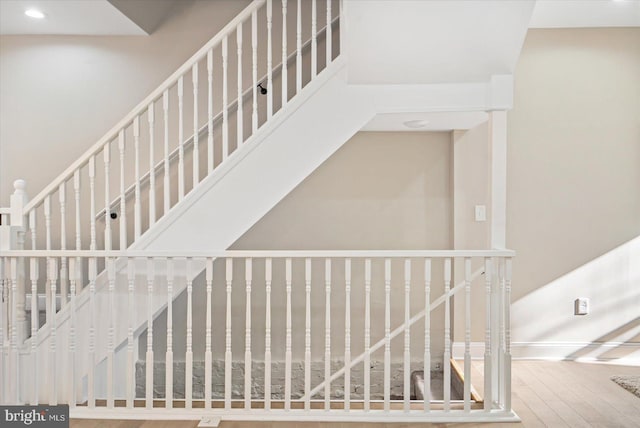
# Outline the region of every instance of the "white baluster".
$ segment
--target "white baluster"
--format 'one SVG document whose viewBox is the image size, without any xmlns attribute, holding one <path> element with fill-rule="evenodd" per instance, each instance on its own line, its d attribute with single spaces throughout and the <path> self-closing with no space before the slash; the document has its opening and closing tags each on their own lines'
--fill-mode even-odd
<svg viewBox="0 0 640 428">
<path fill-rule="evenodd" d="M 272 0 L 267 0 L 266 12 L 267 20 L 267 120 L 271 118 L 273 113 L 273 96 L 272 71 L 273 67 L 272 60 L 273 53 L 272 52 Z"/>
<path fill-rule="evenodd" d="M 285 350 L 285 410 L 289 411 L 291 407 L 291 384 L 292 352 L 292 313 L 291 302 L 292 280 L 292 263 L 290 258 L 286 258 L 285 264 L 286 301 L 286 327 Z"/>
<path fill-rule="evenodd" d="M 173 260 L 169 257 L 166 261 L 167 299 L 167 336 L 166 340 L 167 346 L 165 360 L 165 369 L 166 367 L 165 382 L 165 405 L 166 409 L 173 409 L 173 329 L 173 313 L 172 309 L 173 303 L 173 289 L 174 273 Z"/>
<path fill-rule="evenodd" d="M 178 199 L 180 202 L 183 198 L 185 193 L 185 180 L 184 157 L 184 120 L 183 114 L 184 76 L 180 76 L 178 80 L 177 90 L 178 92 L 178 165 Z"/>
<path fill-rule="evenodd" d="M 312 10 L 311 25 L 311 78 L 313 79 L 317 74 L 317 0 L 312 0 L 311 6 Z"/>
<path fill-rule="evenodd" d="M 212 376 L 212 298 L 213 276 L 213 260 L 209 258 L 206 261 L 206 271 L 205 275 L 206 287 L 206 314 L 205 337 L 205 391 L 204 395 L 205 399 L 205 409 L 211 409 Z"/>
<path fill-rule="evenodd" d="M 69 358 L 67 364 L 69 369 L 68 378 L 70 379 L 68 404 L 73 408 L 76 404 L 76 386 L 77 382 L 76 377 L 76 297 L 76 289 L 77 281 L 81 271 L 81 265 L 76 262 L 80 259 L 69 258 L 70 285 L 70 316 L 69 339 Z"/>
<path fill-rule="evenodd" d="M 403 408 L 404 412 L 409 412 L 410 408 L 410 383 L 411 370 L 410 363 L 410 329 L 411 279 L 411 263 L 410 259 L 406 259 L 404 265 L 405 294 L 404 317 L 404 366 L 403 370 L 404 380 L 404 392 L 403 390 L 404 399 Z"/>
<path fill-rule="evenodd" d="M 146 404 L 146 408 L 149 410 L 153 408 L 153 368 L 154 364 L 153 339 L 153 298 L 154 292 L 155 266 L 154 259 L 150 258 L 147 261 L 146 277 L 147 281 L 147 337 L 146 360 L 145 398 Z"/>
<path fill-rule="evenodd" d="M 251 340 L 251 293 L 252 271 L 252 258 L 247 258 L 245 262 L 246 299 L 245 328 L 245 370 L 244 388 L 245 410 L 251 410 L 251 386 L 252 380 L 251 371 L 252 367 Z"/>
<path fill-rule="evenodd" d="M 59 187 L 60 221 L 61 232 L 60 245 L 60 250 L 66 250 L 66 184 L 64 181 Z M 68 282 L 67 259 L 66 257 L 60 257 L 60 284 L 61 304 L 61 308 L 66 306 L 68 295 Z"/>
<path fill-rule="evenodd" d="M 103 154 L 105 177 L 105 225 L 104 250 L 112 250 L 111 223 L 111 217 L 110 194 L 110 143 L 106 143 L 103 149 Z"/>
<path fill-rule="evenodd" d="M 504 371 L 504 383 L 505 393 L 504 410 L 510 412 L 512 407 L 511 402 L 511 339 L 510 316 L 511 291 L 512 287 L 512 258 L 507 258 L 505 262 L 505 285 L 504 308 L 505 340 Z"/>
<path fill-rule="evenodd" d="M 243 42 L 242 31 L 243 26 L 241 21 L 237 27 L 236 31 L 237 47 L 237 110 L 236 114 L 237 134 L 237 143 L 236 147 L 239 148 L 243 141 L 243 110 L 242 87 L 242 46 Z"/>
<path fill-rule="evenodd" d="M 193 104 L 193 127 L 194 131 L 193 138 L 193 149 L 192 186 L 194 189 L 199 180 L 199 139 L 198 116 L 198 83 L 199 77 L 198 64 L 196 61 L 192 68 Z"/>
<path fill-rule="evenodd" d="M 331 8 L 332 4 L 332 0 L 327 0 L 326 7 L 326 68 L 332 61 L 332 12 Z"/>
<path fill-rule="evenodd" d="M 166 89 L 163 94 L 163 113 L 164 135 L 164 181 L 163 185 L 164 193 L 163 202 L 165 215 L 170 209 L 170 174 L 169 151 L 169 93 Z"/>
<path fill-rule="evenodd" d="M 34 207 L 29 213 L 29 226 L 31 237 L 31 249 L 36 251 L 37 247 L 37 241 L 36 220 L 37 216 L 36 214 L 36 210 Z"/>
<path fill-rule="evenodd" d="M 365 317 L 364 340 L 364 410 L 368 412 L 370 409 L 370 357 L 371 317 L 371 260 L 366 258 L 365 263 Z"/>
<path fill-rule="evenodd" d="M 444 282 L 445 306 L 444 349 L 443 367 L 444 375 L 444 411 L 446 412 L 450 411 L 451 372 L 450 353 L 451 346 L 450 323 L 450 299 L 451 271 L 451 258 L 446 258 L 444 262 Z"/>
<path fill-rule="evenodd" d="M 51 206 L 50 195 L 45 196 L 44 205 L 45 229 L 46 241 L 45 246 L 46 250 L 51 251 Z M 50 278 L 50 261 L 47 257 L 47 280 L 45 284 L 46 319 L 46 323 L 50 323 L 56 312 L 51 313 L 51 296 L 50 287 L 51 283 Z"/>
<path fill-rule="evenodd" d="M 135 390 L 135 371 L 134 348 L 134 341 L 133 330 L 135 326 L 135 317 L 136 313 L 135 308 L 135 298 L 134 294 L 135 278 L 135 261 L 132 257 L 127 260 L 128 297 L 128 310 L 129 324 L 127 334 L 127 358 L 126 381 L 126 402 L 127 408 L 132 409 L 134 404 Z"/>
<path fill-rule="evenodd" d="M 485 298 L 486 310 L 485 342 L 484 365 L 484 409 L 487 413 L 491 410 L 493 397 L 492 392 L 492 368 L 491 341 L 492 337 L 491 330 L 491 291 L 493 268 L 492 260 L 488 256 L 485 260 Z"/>
<path fill-rule="evenodd" d="M 80 177 L 80 170 L 76 170 L 74 173 L 74 191 L 75 207 L 75 211 L 76 227 L 75 225 L 76 250 L 81 250 L 82 245 L 81 240 L 81 228 L 80 205 L 80 184 L 81 186 Z M 81 269 L 79 271 L 79 275 L 76 279 L 76 292 L 83 287 L 83 282 L 82 278 Z M 80 256 L 77 259 L 77 264 L 80 265 L 81 261 Z"/>
<path fill-rule="evenodd" d="M 134 170 L 135 168 L 135 182 L 134 205 L 134 240 L 137 240 L 141 234 L 141 212 L 140 189 L 140 143 L 139 139 L 140 135 L 140 123 L 139 116 L 136 116 L 133 123 L 133 135 L 134 139 L 135 163 Z M 150 174 L 153 174 L 153 163 L 150 163 Z"/>
<path fill-rule="evenodd" d="M 95 193 L 95 156 L 91 156 L 89 160 L 89 176 L 90 198 L 90 244 L 89 249 L 93 251 L 97 250 L 96 243 L 96 225 L 95 218 L 96 214 Z M 106 212 L 105 217 L 106 219 Z"/>
<path fill-rule="evenodd" d="M 120 209 L 119 224 L 120 238 L 119 249 L 123 250 L 127 248 L 127 232 L 126 209 L 125 182 L 125 168 L 124 164 L 125 146 L 124 129 L 121 129 L 119 133 L 119 138 L 118 142 L 120 165 Z"/>
<path fill-rule="evenodd" d="M 223 94 L 222 109 L 223 118 L 222 123 L 222 158 L 223 162 L 229 155 L 229 135 L 228 112 L 228 60 L 228 37 L 224 36 L 222 43 L 222 63 L 223 77 L 222 90 Z"/>
<path fill-rule="evenodd" d="M 345 263 L 345 358 L 344 356 L 345 364 L 344 397 L 344 407 L 345 411 L 350 411 L 351 368 L 351 314 L 350 310 L 351 302 L 351 260 L 346 258 Z"/>
<path fill-rule="evenodd" d="M 390 309 L 391 273 L 391 263 L 390 259 L 385 259 L 384 269 L 385 275 L 385 339 L 384 362 L 384 411 L 389 413 L 390 409 L 390 361 L 390 346 L 391 342 L 390 331 Z"/>
<path fill-rule="evenodd" d="M 266 309 L 265 324 L 265 402 L 264 406 L 265 410 L 270 410 L 271 406 L 271 294 L 272 272 L 272 262 L 271 258 L 267 258 L 265 262 L 265 267 L 266 299 L 265 305 Z"/>
<path fill-rule="evenodd" d="M 47 195 L 44 200 L 43 206 L 45 221 L 45 236 L 46 240 L 45 245 L 46 250 L 51 250 L 51 199 L 50 195 Z"/>
<path fill-rule="evenodd" d="M 11 363 L 9 372 L 12 376 L 12 394 L 14 397 L 14 404 L 20 404 L 20 373 L 17 313 L 18 312 L 14 306 L 18 298 L 18 267 L 20 264 L 17 258 L 13 257 L 10 259 L 11 275 L 11 293 L 9 297 L 11 304 L 9 308 L 11 314 L 10 319 L 11 330 L 10 343 L 11 354 L 10 359 Z M 55 383 L 55 316 L 51 334 L 52 352 L 52 358 L 53 364 L 50 368 L 50 373 L 53 373 Z M 57 403 L 57 398 L 55 398 L 55 386 L 51 388 L 53 401 Z"/>
<path fill-rule="evenodd" d="M 282 88 L 282 93 L 281 97 L 282 99 L 281 106 L 284 107 L 288 100 L 288 92 L 287 85 L 288 85 L 287 74 L 288 69 L 287 56 L 287 0 L 282 0 L 282 66 L 281 72 Z"/>
<path fill-rule="evenodd" d="M 115 293 L 115 260 L 112 258 L 107 258 L 107 271 L 108 283 L 109 305 L 108 317 L 109 321 L 107 356 L 107 408 L 114 408 L 114 393 L 113 389 L 114 373 L 114 363 L 116 316 Z"/>
<path fill-rule="evenodd" d="M 252 107 L 252 134 L 255 134 L 258 128 L 258 110 L 257 87 L 258 83 L 257 78 L 257 67 L 258 69 L 257 60 L 258 38 L 257 31 L 258 33 L 257 24 L 257 11 L 253 10 L 251 17 L 252 29 L 251 35 L 252 33 L 252 98 L 253 102 Z"/>
<path fill-rule="evenodd" d="M 232 355 L 231 342 L 232 338 L 231 333 L 231 298 L 233 274 L 233 259 L 227 257 L 226 262 L 226 269 L 225 273 L 226 277 L 226 320 L 225 343 L 225 410 L 231 410 L 231 395 L 232 391 L 231 387 L 232 377 Z"/>
<path fill-rule="evenodd" d="M 39 381 L 37 342 L 37 332 L 39 328 L 39 318 L 37 285 L 39 276 L 39 268 L 38 259 L 31 257 L 30 262 L 31 300 L 31 359 L 32 381 L 33 379 L 31 405 L 38 405 Z M 0 345 L 4 339 L 1 333 L 0 336 Z M 0 317 L 0 331 L 2 328 L 2 317 Z M 5 279 L 0 275 L 0 282 Z M 2 290 L 0 290 L 0 297 L 2 294 Z M 4 352 L 1 348 L 0 352 Z"/>
<path fill-rule="evenodd" d="M 96 289 L 97 261 L 95 257 L 91 257 L 88 266 L 90 301 L 90 315 L 89 338 L 88 366 L 87 385 L 87 399 L 89 408 L 95 408 L 95 389 L 94 385 L 95 375 L 95 360 L 96 338 L 96 299 L 95 295 Z"/>
<path fill-rule="evenodd" d="M 424 357 L 424 408 L 424 412 L 430 412 L 431 406 L 431 348 L 430 344 L 431 340 L 430 335 L 431 318 L 430 301 L 431 271 L 431 259 L 427 258 L 425 261 L 424 273 L 425 277 L 425 301 L 424 305 L 425 315 L 425 334 Z"/>
<path fill-rule="evenodd" d="M 302 27 L 301 4 L 301 0 L 297 0 L 296 33 L 296 93 L 300 92 L 302 85 Z"/>
<path fill-rule="evenodd" d="M 213 53 L 211 49 L 207 53 L 207 66 L 208 88 L 208 118 L 207 122 L 208 134 L 207 163 L 208 167 L 207 170 L 209 174 L 214 170 L 214 150 L 213 127 Z"/>
<path fill-rule="evenodd" d="M 470 378 L 471 372 L 471 359 L 470 352 L 471 330 L 471 258 L 465 258 L 464 263 L 465 298 L 465 340 L 464 363 L 464 411 L 468 413 L 470 409 L 471 400 L 470 395 L 470 388 L 471 382 Z"/>
<path fill-rule="evenodd" d="M 193 362 L 192 339 L 193 310 L 192 293 L 193 289 L 192 285 L 193 281 L 193 273 L 192 260 L 187 258 L 185 267 L 186 271 L 187 291 L 187 320 L 186 343 L 185 363 L 186 367 L 185 382 L 185 407 L 188 409 L 192 408 L 193 384 Z"/>
<path fill-rule="evenodd" d="M 6 360 L 5 356 L 7 352 L 6 346 L 7 342 L 5 337 L 7 333 L 6 326 L 6 316 L 5 289 L 6 285 L 5 268 L 6 258 L 0 258 L 0 369 L 4 373 L 8 371 L 9 369 L 6 364 Z M 9 401 L 7 398 L 6 388 L 8 387 L 8 379 L 4 375 L 0 382 L 0 402 L 4 403 Z"/>
<path fill-rule="evenodd" d="M 56 309 L 56 285 L 58 272 L 57 261 L 55 258 L 50 258 L 50 268 L 51 310 L 52 316 L 50 326 L 50 338 L 49 361 L 48 371 L 49 395 L 48 404 L 53 405 L 57 405 L 57 387 L 58 381 L 57 377 L 56 356 L 57 339 L 56 334 L 57 334 Z M 15 278 L 12 285 L 13 301 L 15 301 Z M 15 334 L 12 330 L 12 342 L 15 342 Z M 13 263 L 15 259 L 12 259 L 12 271 L 15 271 Z M 13 325 L 13 331 L 15 328 L 15 319 Z"/>
<path fill-rule="evenodd" d="M 325 411 L 330 411 L 331 388 L 330 378 L 331 374 L 330 366 L 331 360 L 331 347 L 330 349 L 331 341 L 331 260 L 326 258 L 325 263 L 325 353 L 324 358 L 325 362 L 324 373 L 325 389 L 324 387 L 325 403 Z"/>
<path fill-rule="evenodd" d="M 311 259 L 307 258 L 305 262 L 305 339 L 305 410 L 309 411 L 310 409 L 311 362 L 311 275 L 312 271 L 311 266 Z"/>
<path fill-rule="evenodd" d="M 155 180 L 156 176 L 155 165 L 155 156 L 154 152 L 155 146 L 155 115 L 154 104 L 152 101 L 148 106 L 149 141 L 149 228 L 156 222 L 156 189 Z"/>
</svg>

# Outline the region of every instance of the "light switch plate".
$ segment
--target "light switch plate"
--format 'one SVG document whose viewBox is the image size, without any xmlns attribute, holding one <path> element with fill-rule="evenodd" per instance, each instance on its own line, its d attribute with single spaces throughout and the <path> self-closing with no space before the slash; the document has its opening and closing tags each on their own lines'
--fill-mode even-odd
<svg viewBox="0 0 640 428">
<path fill-rule="evenodd" d="M 486 221 L 486 206 L 484 205 L 476 205 L 475 208 L 475 221 L 479 222 L 483 222 Z"/>
</svg>

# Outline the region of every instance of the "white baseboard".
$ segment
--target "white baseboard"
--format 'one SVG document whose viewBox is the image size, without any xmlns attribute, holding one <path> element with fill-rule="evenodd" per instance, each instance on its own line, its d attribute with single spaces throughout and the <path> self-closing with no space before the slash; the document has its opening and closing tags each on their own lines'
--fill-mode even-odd
<svg viewBox="0 0 640 428">
<path fill-rule="evenodd" d="M 512 359 L 568 360 L 589 361 L 627 361 L 631 363 L 640 363 L 640 342 L 513 342 L 511 347 Z M 470 347 L 471 359 L 483 359 L 485 346 L 483 342 L 471 342 Z M 452 354 L 454 359 L 464 359 L 464 342 L 454 342 L 452 346 Z"/>
</svg>

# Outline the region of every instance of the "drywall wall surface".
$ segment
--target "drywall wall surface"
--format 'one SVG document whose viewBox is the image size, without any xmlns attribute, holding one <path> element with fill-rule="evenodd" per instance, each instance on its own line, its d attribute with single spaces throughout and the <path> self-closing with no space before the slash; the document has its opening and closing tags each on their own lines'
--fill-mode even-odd
<svg viewBox="0 0 640 428">
<path fill-rule="evenodd" d="M 28 179 L 28 193 L 32 197 L 63 171 L 131 109 L 156 87 L 246 6 L 248 1 L 221 0 L 186 2 L 177 5 L 171 16 L 150 36 L 85 37 L 73 36 L 4 36 L 0 37 L 0 148 L 0 200 L 5 205 L 13 188 L 11 183 L 18 178 Z"/>
<path fill-rule="evenodd" d="M 531 343 L 555 345 L 562 357 L 606 357 L 611 354 L 597 346 L 585 347 L 594 342 L 619 343 L 617 355 L 636 349 L 640 338 L 640 248 L 640 35 L 640 28 L 603 29 L 530 30 L 516 71 L 515 106 L 508 116 L 508 193 L 507 231 L 508 246 L 518 252 L 514 265 L 512 318 L 514 354 L 525 352 Z M 573 300 L 579 297 L 591 298 L 591 312 L 584 316 L 574 316 Z"/>
</svg>

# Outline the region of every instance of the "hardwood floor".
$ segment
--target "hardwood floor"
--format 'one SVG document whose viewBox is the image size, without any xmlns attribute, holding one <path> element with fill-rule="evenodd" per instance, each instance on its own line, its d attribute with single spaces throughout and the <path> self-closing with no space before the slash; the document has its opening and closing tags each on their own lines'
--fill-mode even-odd
<svg viewBox="0 0 640 428">
<path fill-rule="evenodd" d="M 513 407 L 521 418 L 523 423 L 513 424 L 432 424 L 432 426 L 451 427 L 497 426 L 501 428 L 514 427 L 623 427 L 635 428 L 640 427 L 640 399 L 611 381 L 609 376 L 631 374 L 640 375 L 640 367 L 570 362 L 528 361 L 514 361 L 513 366 Z M 220 428 L 417 428 L 426 424 L 376 424 L 344 423 L 222 422 Z M 95 420 L 72 420 L 70 426 L 74 428 L 189 428 L 197 426 L 198 421 L 117 421 Z M 481 391 L 482 366 L 475 363 L 472 379 L 474 385 Z"/>
</svg>

